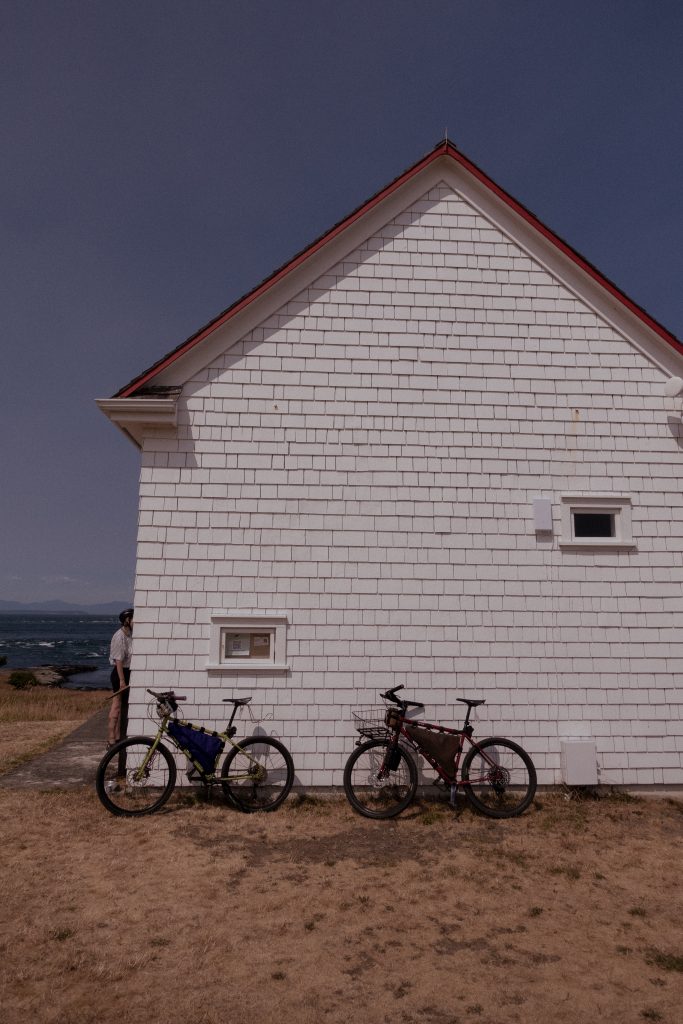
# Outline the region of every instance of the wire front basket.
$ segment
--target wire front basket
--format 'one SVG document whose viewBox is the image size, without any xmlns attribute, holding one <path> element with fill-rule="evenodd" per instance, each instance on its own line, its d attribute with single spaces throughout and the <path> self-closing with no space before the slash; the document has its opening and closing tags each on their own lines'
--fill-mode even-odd
<svg viewBox="0 0 683 1024">
<path fill-rule="evenodd" d="M 387 728 L 385 720 L 386 716 L 386 711 L 382 708 L 378 708 L 377 705 L 366 705 L 352 710 L 351 713 L 355 727 L 359 734 L 368 738 L 381 738 L 385 736 L 387 732 Z"/>
</svg>

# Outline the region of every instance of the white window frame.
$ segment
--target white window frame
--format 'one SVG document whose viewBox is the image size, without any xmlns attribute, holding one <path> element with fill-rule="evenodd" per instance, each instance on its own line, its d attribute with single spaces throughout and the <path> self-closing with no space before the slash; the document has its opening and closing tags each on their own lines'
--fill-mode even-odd
<svg viewBox="0 0 683 1024">
<path fill-rule="evenodd" d="M 625 495 L 603 494 L 590 495 L 565 495 L 561 496 L 562 528 L 560 547 L 568 549 L 613 550 L 627 551 L 636 549 L 632 534 L 631 498 Z M 576 537 L 574 531 L 574 516 L 576 514 L 608 514 L 614 518 L 615 537 Z"/>
<path fill-rule="evenodd" d="M 286 660 L 286 637 L 288 618 L 287 614 L 262 612 L 257 613 L 216 611 L 211 614 L 210 648 L 209 660 L 206 667 L 210 673 L 218 674 L 255 673 L 270 674 L 288 671 L 289 667 Z M 225 656 L 225 637 L 226 633 L 271 633 L 270 658 L 242 658 Z"/>
</svg>

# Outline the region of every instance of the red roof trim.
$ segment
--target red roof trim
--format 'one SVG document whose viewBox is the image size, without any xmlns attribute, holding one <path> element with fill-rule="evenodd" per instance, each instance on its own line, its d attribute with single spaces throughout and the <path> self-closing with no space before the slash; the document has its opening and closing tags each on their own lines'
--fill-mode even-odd
<svg viewBox="0 0 683 1024">
<path fill-rule="evenodd" d="M 683 342 L 661 325 L 642 308 L 627 296 L 595 267 L 568 244 L 548 228 L 533 214 L 488 177 L 466 157 L 456 150 L 450 154 L 475 177 L 498 196 L 541 234 L 551 242 L 607 291 L 616 298 L 649 327 L 679 352 L 683 354 Z"/>
<path fill-rule="evenodd" d="M 321 237 L 231 306 L 222 314 L 168 355 L 121 390 L 115 397 L 129 397 L 160 372 L 179 358 L 272 287 L 316 252 L 395 191 L 408 180 L 439 156 L 448 152 L 449 146 L 448 142 L 442 142 L 431 152 Z"/>
<path fill-rule="evenodd" d="M 277 270 L 254 289 L 241 298 L 211 322 L 119 391 L 114 397 L 121 398 L 129 397 L 149 383 L 159 373 L 189 351 L 280 281 L 314 254 L 435 160 L 442 156 L 451 157 L 525 220 L 659 336 L 679 353 L 683 354 L 683 343 L 628 297 L 575 250 L 547 227 L 532 213 L 493 181 L 449 141 L 443 140 L 437 147 L 287 263 Z"/>
</svg>

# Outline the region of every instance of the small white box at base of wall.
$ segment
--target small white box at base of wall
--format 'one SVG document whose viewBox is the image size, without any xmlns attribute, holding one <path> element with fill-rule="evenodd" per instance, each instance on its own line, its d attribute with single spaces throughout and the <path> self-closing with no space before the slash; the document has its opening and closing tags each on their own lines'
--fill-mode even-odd
<svg viewBox="0 0 683 1024">
<path fill-rule="evenodd" d="M 589 739 L 570 739 L 561 741 L 561 768 L 562 780 L 566 785 L 577 786 L 589 786 L 598 784 L 597 751 L 595 742 Z"/>
</svg>

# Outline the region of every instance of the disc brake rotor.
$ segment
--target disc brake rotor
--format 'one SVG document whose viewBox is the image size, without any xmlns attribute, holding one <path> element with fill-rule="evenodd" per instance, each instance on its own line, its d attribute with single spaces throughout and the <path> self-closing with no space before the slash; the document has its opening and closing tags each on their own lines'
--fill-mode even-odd
<svg viewBox="0 0 683 1024">
<path fill-rule="evenodd" d="M 498 795 L 502 795 L 505 791 L 510 781 L 510 775 L 508 771 L 501 766 L 497 766 L 488 773 L 487 780 Z"/>
</svg>

